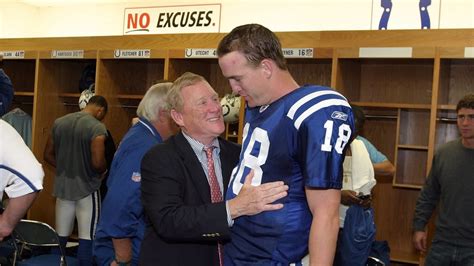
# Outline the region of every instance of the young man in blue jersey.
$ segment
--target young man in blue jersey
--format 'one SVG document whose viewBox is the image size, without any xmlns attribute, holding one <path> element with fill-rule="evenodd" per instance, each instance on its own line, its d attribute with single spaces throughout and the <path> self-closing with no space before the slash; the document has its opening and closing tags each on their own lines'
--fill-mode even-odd
<svg viewBox="0 0 474 266">
<path fill-rule="evenodd" d="M 250 170 L 254 170 L 253 186 L 278 180 L 283 181 L 289 186 L 288 196 L 278 201 L 285 204 L 283 209 L 250 216 L 243 216 L 235 219 L 231 231 L 232 241 L 225 246 L 225 265 L 277 265 L 300 264 L 303 257 L 309 253 L 311 265 L 332 265 L 339 226 L 339 216 L 340 190 L 342 186 L 342 166 L 346 145 L 350 139 L 354 127 L 352 111 L 346 99 L 340 94 L 330 88 L 318 86 L 300 86 L 288 71 L 279 40 L 273 32 L 258 24 L 248 24 L 236 28 L 223 38 L 217 49 L 219 64 L 223 74 L 229 81 L 234 92 L 244 97 L 247 103 L 242 150 L 239 163 L 233 172 L 226 196 L 227 201 L 239 194 L 246 175 Z"/>
</svg>

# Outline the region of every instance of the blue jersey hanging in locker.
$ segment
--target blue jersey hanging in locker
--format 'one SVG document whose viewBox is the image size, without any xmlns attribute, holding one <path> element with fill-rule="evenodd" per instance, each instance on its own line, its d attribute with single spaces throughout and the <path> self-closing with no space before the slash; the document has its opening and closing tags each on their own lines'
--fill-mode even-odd
<svg viewBox="0 0 474 266">
<path fill-rule="evenodd" d="M 225 250 L 237 265 L 250 263 L 257 258 L 261 261 L 263 255 L 270 262 L 293 263 L 308 253 L 308 239 L 312 216 L 305 197 L 305 186 L 324 189 L 340 189 L 342 185 L 342 165 L 346 145 L 349 141 L 354 128 L 352 111 L 346 99 L 340 94 L 330 88 L 318 86 L 304 86 L 286 95 L 270 105 L 247 109 L 243 137 L 243 143 L 239 164 L 233 171 L 226 197 L 227 200 L 234 198 L 239 192 L 250 169 L 254 169 L 253 185 L 282 180 L 289 186 L 288 196 L 279 201 L 284 204 L 283 210 L 264 212 L 254 216 L 242 216 L 235 220 L 232 229 L 231 242 L 225 246 Z"/>
</svg>

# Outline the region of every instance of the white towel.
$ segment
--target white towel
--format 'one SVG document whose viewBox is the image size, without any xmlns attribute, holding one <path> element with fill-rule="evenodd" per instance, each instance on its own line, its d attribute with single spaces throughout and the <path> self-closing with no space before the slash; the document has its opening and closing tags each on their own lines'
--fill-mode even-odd
<svg viewBox="0 0 474 266">
<path fill-rule="evenodd" d="M 352 156 L 351 168 L 352 172 L 351 178 L 352 184 L 352 190 L 357 192 L 359 194 L 365 195 L 369 195 L 376 182 L 374 175 L 374 169 L 367 150 L 363 142 L 359 140 L 354 139 L 350 145 Z"/>
<path fill-rule="evenodd" d="M 371 194 L 371 189 L 375 186 L 376 182 L 374 175 L 374 169 L 367 150 L 363 142 L 355 138 L 350 145 L 352 156 L 346 156 L 343 164 L 344 170 L 343 190 L 350 190 L 354 191 L 358 194 L 369 195 Z M 346 213 L 348 206 L 340 204 L 339 212 L 340 226 L 342 228 L 344 224 Z"/>
</svg>

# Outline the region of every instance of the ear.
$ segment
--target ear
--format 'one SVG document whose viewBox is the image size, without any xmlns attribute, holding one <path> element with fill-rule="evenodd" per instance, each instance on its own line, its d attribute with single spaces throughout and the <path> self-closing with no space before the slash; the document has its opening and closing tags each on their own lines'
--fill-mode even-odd
<svg viewBox="0 0 474 266">
<path fill-rule="evenodd" d="M 105 116 L 105 109 L 104 107 L 100 107 L 98 106 L 96 110 L 95 117 L 100 120 L 104 118 Z"/>
<path fill-rule="evenodd" d="M 160 109 L 158 112 L 158 120 L 162 123 L 167 121 L 170 116 L 170 112 L 166 111 L 167 110 Z"/>
<path fill-rule="evenodd" d="M 274 65 L 273 61 L 272 61 L 268 59 L 263 59 L 260 63 L 262 71 L 263 74 L 266 79 L 267 77 L 267 79 L 271 77 L 275 66 Z"/>
<path fill-rule="evenodd" d="M 184 127 L 184 122 L 182 114 L 174 109 L 173 108 L 170 112 L 170 114 L 172 118 L 177 125 L 181 127 Z"/>
</svg>

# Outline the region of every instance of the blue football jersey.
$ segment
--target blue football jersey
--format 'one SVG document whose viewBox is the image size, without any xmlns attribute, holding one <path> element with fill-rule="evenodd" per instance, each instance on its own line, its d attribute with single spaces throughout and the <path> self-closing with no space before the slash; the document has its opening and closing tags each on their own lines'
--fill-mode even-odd
<svg viewBox="0 0 474 266">
<path fill-rule="evenodd" d="M 349 141 L 354 128 L 353 115 L 349 104 L 343 96 L 330 88 L 318 86 L 305 86 L 294 91 L 267 106 L 247 109 L 243 137 L 243 144 L 239 163 L 233 171 L 226 196 L 227 200 L 234 198 L 239 192 L 250 169 L 254 170 L 253 186 L 274 181 L 282 181 L 289 186 L 288 196 L 278 201 L 284 204 L 284 208 L 276 211 L 265 212 L 252 216 L 243 216 L 236 219 L 231 230 L 231 242 L 225 246 L 225 265 L 272 265 L 280 263 L 287 265 L 301 260 L 308 252 L 308 240 L 312 217 L 305 195 L 305 186 L 324 189 L 340 189 L 342 185 L 342 166 L 346 145 Z"/>
</svg>

